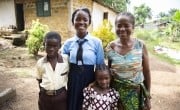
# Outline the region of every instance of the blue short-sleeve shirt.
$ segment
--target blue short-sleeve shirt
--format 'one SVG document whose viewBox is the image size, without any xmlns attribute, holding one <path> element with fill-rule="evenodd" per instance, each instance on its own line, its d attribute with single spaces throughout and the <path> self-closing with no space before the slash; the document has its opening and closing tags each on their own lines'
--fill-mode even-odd
<svg viewBox="0 0 180 110">
<path fill-rule="evenodd" d="M 100 64 L 104 64 L 104 53 L 102 45 L 102 41 L 100 39 L 93 36 L 89 34 L 88 34 L 82 39 L 86 39 L 87 41 L 82 45 L 83 51 L 83 56 L 82 54 L 83 59 L 83 63 L 86 65 L 93 65 Z M 69 62 L 72 63 L 77 64 L 76 59 L 77 51 L 79 47 L 78 42 L 76 42 L 80 39 L 79 37 L 75 35 L 75 36 L 65 41 L 64 45 L 62 46 L 61 51 L 62 53 L 70 55 L 69 56 Z"/>
</svg>

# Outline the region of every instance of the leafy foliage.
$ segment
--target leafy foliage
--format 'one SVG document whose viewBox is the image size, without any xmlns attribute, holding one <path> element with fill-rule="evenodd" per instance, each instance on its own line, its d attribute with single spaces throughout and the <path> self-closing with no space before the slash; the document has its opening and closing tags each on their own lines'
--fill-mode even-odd
<svg viewBox="0 0 180 110">
<path fill-rule="evenodd" d="M 40 23 L 39 20 L 34 21 L 33 19 L 32 24 L 31 28 L 28 30 L 29 33 L 27 41 L 26 39 L 26 44 L 28 48 L 29 53 L 35 55 L 37 55 L 40 48 L 42 47 L 44 35 L 48 30 L 48 26 Z"/>
<path fill-rule="evenodd" d="M 177 10 L 173 16 L 172 19 L 175 21 L 180 23 L 180 10 Z"/>
<path fill-rule="evenodd" d="M 169 14 L 167 15 L 172 16 L 179 10 L 174 8 L 169 10 Z"/>
<path fill-rule="evenodd" d="M 103 44 L 103 48 L 105 48 L 109 42 L 115 39 L 115 35 L 112 31 L 112 24 L 106 20 L 104 20 L 102 24 L 97 28 L 97 30 L 92 32 L 92 34 L 96 36 L 102 40 Z"/>
<path fill-rule="evenodd" d="M 142 29 L 135 29 L 135 31 L 134 36 L 140 38 L 138 39 L 142 39 L 145 43 L 148 49 L 148 51 L 149 51 L 153 54 L 160 58 L 161 59 L 173 64 L 178 64 L 179 66 L 180 62 L 179 60 L 177 60 L 173 59 L 168 56 L 166 55 L 168 54 L 158 54 L 154 52 L 154 48 L 155 46 L 159 46 L 167 48 L 172 49 L 179 51 L 180 51 L 180 43 L 178 42 L 171 42 L 173 41 L 168 39 L 172 38 L 168 36 L 164 36 L 166 35 L 161 33 L 157 30 L 147 30 L 140 28 Z"/>
<path fill-rule="evenodd" d="M 171 28 L 170 34 L 172 37 L 172 41 L 176 42 L 180 42 L 180 10 L 177 10 L 172 17 L 172 20 L 170 26 L 169 24 L 170 30 Z"/>
<path fill-rule="evenodd" d="M 151 18 L 152 17 L 151 8 L 147 6 L 144 4 L 143 4 L 138 7 L 134 7 L 134 13 L 136 20 L 136 24 L 138 25 L 142 25 L 146 22 L 146 18 Z"/>
<path fill-rule="evenodd" d="M 165 17 L 169 17 L 167 16 L 169 15 L 164 12 L 160 12 L 158 15 L 158 17 L 162 18 Z"/>
<path fill-rule="evenodd" d="M 170 17 L 173 16 L 178 9 L 172 8 L 174 9 L 171 9 L 167 12 L 169 13 L 161 12 L 159 13 L 157 17 L 162 19 L 162 18 L 166 17 Z"/>
<path fill-rule="evenodd" d="M 160 16 L 159 22 L 162 23 L 166 23 L 167 21 L 168 25 L 164 28 L 162 28 L 164 29 L 159 32 L 166 34 L 164 35 L 169 38 L 171 39 L 168 39 L 174 42 L 180 42 L 180 10 L 176 9 L 171 9 L 168 14 L 167 13 L 164 17 L 163 14 L 163 12 L 159 13 L 159 18 Z"/>
<path fill-rule="evenodd" d="M 104 1 L 102 2 L 114 9 L 119 12 L 126 11 L 127 9 L 127 4 L 130 4 L 130 0 L 98 0 L 100 1 Z"/>
</svg>

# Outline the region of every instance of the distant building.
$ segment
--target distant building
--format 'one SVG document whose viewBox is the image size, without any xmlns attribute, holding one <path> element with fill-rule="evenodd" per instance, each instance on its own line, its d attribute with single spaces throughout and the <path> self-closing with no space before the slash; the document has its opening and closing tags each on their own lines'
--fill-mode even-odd
<svg viewBox="0 0 180 110">
<path fill-rule="evenodd" d="M 155 19 L 147 22 L 143 25 L 144 27 L 142 28 L 147 29 L 151 29 L 149 30 L 154 29 L 161 29 L 166 27 L 170 22 L 169 20 L 167 20 Z"/>
</svg>

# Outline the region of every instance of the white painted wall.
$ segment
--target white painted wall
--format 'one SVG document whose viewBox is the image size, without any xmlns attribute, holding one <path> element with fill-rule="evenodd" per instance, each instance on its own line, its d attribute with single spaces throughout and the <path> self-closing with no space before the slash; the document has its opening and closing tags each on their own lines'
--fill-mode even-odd
<svg viewBox="0 0 180 110">
<path fill-rule="evenodd" d="M 0 0 L 0 27 L 8 27 L 10 25 L 15 25 L 16 27 L 16 18 L 15 13 L 14 0 Z"/>
<path fill-rule="evenodd" d="M 103 16 L 104 12 L 108 12 L 108 21 L 110 21 L 113 26 L 113 32 L 114 30 L 114 26 L 115 18 L 117 14 L 113 11 L 108 8 L 101 5 L 95 2 L 93 2 L 92 18 L 92 22 L 93 30 L 96 30 L 100 24 L 101 24 L 103 20 Z"/>
</svg>

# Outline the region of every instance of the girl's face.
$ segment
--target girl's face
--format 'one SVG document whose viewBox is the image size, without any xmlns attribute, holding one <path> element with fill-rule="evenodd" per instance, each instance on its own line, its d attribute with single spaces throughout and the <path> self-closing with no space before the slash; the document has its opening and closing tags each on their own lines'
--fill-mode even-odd
<svg viewBox="0 0 180 110">
<path fill-rule="evenodd" d="M 132 23 L 131 22 L 130 18 L 128 16 L 123 15 L 119 16 L 116 20 L 115 25 L 116 33 L 119 38 L 124 39 L 130 38 L 130 37 L 133 32 L 134 27 Z"/>
<path fill-rule="evenodd" d="M 60 42 L 56 39 L 46 39 L 45 44 L 45 49 L 48 57 L 55 57 L 58 53 L 58 51 L 60 47 Z"/>
<path fill-rule="evenodd" d="M 88 13 L 85 12 L 81 10 L 79 11 L 75 14 L 74 21 L 74 26 L 76 30 L 78 36 L 80 37 L 84 37 L 87 33 L 87 29 L 89 25 L 89 17 Z"/>
<path fill-rule="evenodd" d="M 96 76 L 96 81 L 98 85 L 101 89 L 105 89 L 109 88 L 110 84 L 110 79 L 111 81 L 110 75 L 107 70 L 103 71 L 97 71 Z"/>
</svg>

